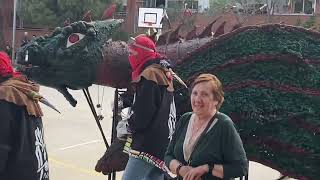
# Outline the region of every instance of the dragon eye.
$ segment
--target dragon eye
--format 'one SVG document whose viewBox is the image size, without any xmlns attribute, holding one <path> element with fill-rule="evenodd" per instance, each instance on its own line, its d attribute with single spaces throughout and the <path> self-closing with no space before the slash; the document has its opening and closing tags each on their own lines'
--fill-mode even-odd
<svg viewBox="0 0 320 180">
<path fill-rule="evenodd" d="M 73 34 L 69 36 L 69 42 L 73 43 L 77 43 L 75 42 L 79 41 L 79 35 L 75 34 Z"/>
<path fill-rule="evenodd" d="M 75 33 L 71 34 L 68 38 L 67 44 L 67 48 L 77 43 L 82 39 L 83 39 L 85 35 L 84 35 L 80 33 Z"/>
</svg>

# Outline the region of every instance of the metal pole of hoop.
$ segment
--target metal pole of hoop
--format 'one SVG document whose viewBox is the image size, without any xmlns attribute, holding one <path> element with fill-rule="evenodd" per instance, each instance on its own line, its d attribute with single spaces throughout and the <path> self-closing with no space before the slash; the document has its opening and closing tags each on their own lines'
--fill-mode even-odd
<svg viewBox="0 0 320 180">
<path fill-rule="evenodd" d="M 15 37 L 16 33 L 16 14 L 17 4 L 17 0 L 14 0 L 14 10 L 13 14 L 14 12 L 13 19 L 12 34 L 12 54 L 11 58 L 13 62 L 13 64 L 16 64 L 15 57 L 15 39 L 16 35 Z"/>
</svg>

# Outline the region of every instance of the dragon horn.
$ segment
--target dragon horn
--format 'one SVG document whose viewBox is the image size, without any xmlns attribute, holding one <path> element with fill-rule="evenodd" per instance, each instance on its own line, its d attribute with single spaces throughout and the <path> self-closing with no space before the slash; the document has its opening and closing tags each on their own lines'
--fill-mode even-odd
<svg viewBox="0 0 320 180">
<path fill-rule="evenodd" d="M 176 80 L 185 87 L 188 88 L 188 87 L 180 77 L 174 72 L 173 71 L 170 67 L 169 70 L 170 72 Z"/>
<path fill-rule="evenodd" d="M 51 108 L 61 114 L 62 113 L 58 110 L 56 109 L 58 108 L 54 108 L 56 107 L 52 105 L 48 100 L 43 97 L 39 99 L 39 103 L 40 102 Z"/>
</svg>

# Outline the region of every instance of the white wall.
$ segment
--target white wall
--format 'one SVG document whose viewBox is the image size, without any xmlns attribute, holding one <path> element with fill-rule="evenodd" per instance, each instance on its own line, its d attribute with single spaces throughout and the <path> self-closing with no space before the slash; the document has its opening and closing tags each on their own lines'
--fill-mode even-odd
<svg viewBox="0 0 320 180">
<path fill-rule="evenodd" d="M 205 10 L 210 8 L 210 1 L 208 0 L 198 0 L 198 4 L 199 10 L 198 8 L 199 12 L 203 12 Z"/>
</svg>

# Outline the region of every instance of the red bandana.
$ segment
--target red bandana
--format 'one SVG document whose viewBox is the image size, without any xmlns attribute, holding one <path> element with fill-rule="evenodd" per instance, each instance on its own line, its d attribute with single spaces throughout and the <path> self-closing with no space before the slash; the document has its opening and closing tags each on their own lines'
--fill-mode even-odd
<svg viewBox="0 0 320 180">
<path fill-rule="evenodd" d="M 11 64 L 11 60 L 9 56 L 5 53 L 4 52 L 0 52 L 0 76 L 2 77 L 11 76 L 16 77 L 20 75 L 20 73 L 14 71 L 12 66 Z"/>
<path fill-rule="evenodd" d="M 143 34 L 136 37 L 137 38 L 132 38 L 132 42 L 129 43 L 129 61 L 131 65 L 132 69 L 132 80 L 136 80 L 142 72 L 144 64 L 150 60 L 161 57 L 162 56 L 158 53 L 156 51 L 155 43 L 147 36 Z"/>
</svg>

